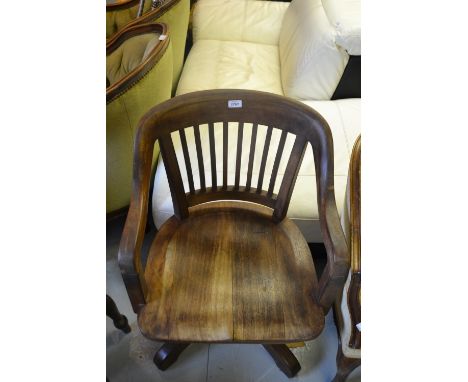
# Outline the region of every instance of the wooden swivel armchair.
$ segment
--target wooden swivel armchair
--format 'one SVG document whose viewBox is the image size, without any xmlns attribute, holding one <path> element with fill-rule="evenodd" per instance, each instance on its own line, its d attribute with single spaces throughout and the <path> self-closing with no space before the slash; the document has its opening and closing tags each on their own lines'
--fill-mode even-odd
<svg viewBox="0 0 468 382">
<path fill-rule="evenodd" d="M 345 286 L 334 306 L 334 314 L 337 325 L 339 341 L 336 361 L 337 365 L 337 374 L 332 382 L 344 382 L 350 373 L 361 364 L 361 333 L 360 328 L 361 316 L 361 222 L 361 136 L 359 136 L 354 145 L 350 161 L 347 188 L 342 219 L 343 226 L 350 250 L 351 267 Z"/>
<path fill-rule="evenodd" d="M 140 329 L 146 338 L 165 342 L 154 358 L 156 365 L 164 371 L 191 342 L 222 343 L 258 343 L 263 345 L 283 372 L 291 378 L 299 371 L 300 365 L 285 343 L 315 339 L 324 328 L 324 318 L 344 284 L 349 271 L 349 254 L 336 207 L 333 182 L 333 144 L 330 128 L 322 117 L 310 107 L 278 95 L 246 90 L 210 90 L 178 96 L 153 108 L 140 121 L 135 144 L 133 187 L 130 207 L 119 250 L 119 265 Z M 318 281 L 309 247 L 296 225 L 285 217 L 304 152 L 308 143 L 312 144 L 316 169 L 319 213 L 328 262 L 322 276 Z M 147 220 L 152 152 L 158 140 L 174 203 L 174 216 L 163 225 L 153 241 L 145 268 L 141 262 L 141 249 Z M 260 161 L 260 170 L 257 182 L 253 181 L 252 172 L 255 154 L 257 129 L 267 126 L 268 131 Z M 281 134 L 274 162 L 269 178 L 265 168 L 272 133 L 276 128 Z M 237 163 L 228 163 L 228 129 L 237 128 Z M 241 165 L 244 130 L 246 124 L 252 124 L 250 151 Z M 278 171 L 289 135 L 292 139 L 290 154 L 285 156 L 285 175 L 279 180 Z M 223 150 L 218 154 L 215 149 L 215 129 L 223 129 Z M 177 158 L 173 144 L 175 137 L 182 142 L 184 158 Z M 236 169 L 234 184 L 228 184 L 227 167 L 234 165 Z M 208 126 L 209 142 L 203 141 L 205 153 L 200 136 L 201 125 Z M 193 128 L 195 147 L 188 147 L 186 133 Z M 211 168 L 211 186 L 205 178 L 205 161 L 209 154 L 206 168 Z M 184 186 L 181 173 L 184 167 L 188 177 L 188 185 Z M 246 179 L 245 186 L 240 183 L 241 167 Z M 216 155 L 222 157 L 222 166 L 217 166 Z"/>
</svg>

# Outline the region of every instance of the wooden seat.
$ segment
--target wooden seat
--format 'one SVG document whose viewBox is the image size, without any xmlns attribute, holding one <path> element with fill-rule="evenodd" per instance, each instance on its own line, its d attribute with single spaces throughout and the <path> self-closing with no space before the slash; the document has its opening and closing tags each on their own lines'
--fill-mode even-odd
<svg viewBox="0 0 468 382">
<path fill-rule="evenodd" d="M 210 90 L 178 96 L 155 107 L 142 118 L 136 139 L 132 198 L 119 250 L 119 266 L 142 333 L 150 339 L 166 341 L 153 359 L 160 369 L 165 370 L 191 342 L 240 342 L 261 343 L 286 375 L 292 378 L 300 369 L 300 365 L 285 343 L 308 340 L 318 336 L 324 325 L 324 318 L 342 288 L 349 270 L 349 256 L 336 205 L 334 192 L 333 145 L 330 129 L 319 113 L 301 103 L 273 94 L 243 90 Z M 318 281 L 308 245 L 297 227 L 286 216 L 297 175 L 308 143 L 312 145 L 316 167 L 317 202 L 324 243 L 327 251 L 327 265 Z M 141 265 L 141 250 L 147 219 L 153 150 L 158 141 L 174 205 L 174 215 L 161 228 L 153 242 L 145 268 Z M 229 133 L 236 135 L 236 163 L 228 164 Z M 267 128 L 265 141 L 258 150 L 256 139 L 259 126 Z M 243 156 L 243 141 L 247 124 L 251 126 L 249 149 Z M 215 129 L 222 129 L 222 152 L 217 152 Z M 174 139 L 180 139 L 184 155 L 177 156 L 174 149 Z M 278 147 L 270 149 L 272 134 L 280 134 Z M 228 178 L 228 167 L 235 164 L 235 179 Z M 269 155 L 274 155 L 273 167 L 267 169 L 266 163 Z M 258 179 L 253 178 L 255 162 L 259 164 Z M 202 140 L 201 125 L 207 128 L 206 140 Z M 193 145 L 188 145 L 187 134 L 194 134 Z M 216 155 L 222 156 L 222 169 L 217 166 Z M 182 172 L 188 181 L 183 181 Z"/>
<path fill-rule="evenodd" d="M 314 299 L 317 289 L 317 281 L 313 261 L 307 244 L 296 225 L 287 218 L 277 225 L 272 220 L 272 209 L 250 203 L 234 202 L 215 202 L 193 207 L 189 218 L 181 221 L 174 217 L 164 224 L 153 243 L 145 271 L 145 278 L 148 288 L 147 303 L 139 315 L 139 326 L 145 336 L 158 341 L 213 342 L 243 342 L 280 343 L 309 340 L 319 335 L 324 325 L 323 311 Z"/>
</svg>

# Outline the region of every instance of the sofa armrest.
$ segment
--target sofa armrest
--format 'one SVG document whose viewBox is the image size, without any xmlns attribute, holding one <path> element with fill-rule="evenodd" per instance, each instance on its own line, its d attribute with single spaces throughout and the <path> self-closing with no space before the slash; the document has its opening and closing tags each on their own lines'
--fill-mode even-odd
<svg viewBox="0 0 468 382">
<path fill-rule="evenodd" d="M 238 41 L 274 45 L 278 45 L 280 31 L 284 14 L 290 3 L 265 1 L 214 0 L 199 0 L 195 6 L 193 14 L 193 36 L 194 42 L 201 39 L 229 41 Z"/>
</svg>

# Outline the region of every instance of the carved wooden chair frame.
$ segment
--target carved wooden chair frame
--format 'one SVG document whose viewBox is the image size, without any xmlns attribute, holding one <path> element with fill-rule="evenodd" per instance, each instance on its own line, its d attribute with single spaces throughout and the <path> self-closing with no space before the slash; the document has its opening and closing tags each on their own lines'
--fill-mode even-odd
<svg viewBox="0 0 468 382">
<path fill-rule="evenodd" d="M 141 251 L 147 219 L 151 173 L 151 160 L 155 141 L 159 143 L 170 186 L 176 218 L 181 220 L 189 217 L 191 207 L 214 200 L 244 200 L 264 205 L 273 209 L 272 218 L 275 222 L 280 222 L 285 218 L 295 183 L 306 147 L 310 142 L 314 153 L 317 184 L 317 198 L 321 228 L 327 253 L 327 264 L 318 282 L 314 297 L 326 315 L 344 285 L 349 269 L 349 253 L 336 206 L 334 190 L 333 139 L 328 124 L 315 110 L 301 103 L 278 95 L 248 90 L 212 90 L 186 94 L 172 99 L 156 106 L 145 115 L 140 122 L 134 148 L 133 188 L 129 210 L 119 250 L 119 263 L 124 282 L 134 311 L 138 314 L 145 305 L 148 289 L 143 276 L 143 267 L 141 261 Z M 227 185 L 227 143 L 223 141 L 223 179 L 218 183 L 216 176 L 216 163 L 214 159 L 213 125 L 222 121 L 224 130 L 232 121 L 238 121 L 240 131 L 244 123 L 254 123 L 253 136 L 257 125 L 268 125 L 267 141 L 271 138 L 271 126 L 282 131 L 268 190 L 264 190 L 260 181 L 255 188 L 251 186 L 252 167 L 249 159 L 247 186 L 239 186 L 240 160 L 236 161 L 236 179 L 234 185 Z M 207 188 L 202 178 L 200 190 L 195 190 L 189 171 L 189 192 L 185 192 L 170 133 L 179 131 L 184 152 L 188 149 L 184 143 L 183 128 L 194 125 L 196 149 L 198 153 L 200 175 L 203 179 L 204 169 L 199 135 L 196 127 L 206 123 L 209 129 L 213 186 Z M 287 132 L 296 136 L 278 194 L 273 194 L 273 189 Z M 289 350 L 285 345 L 266 345 L 267 350 L 273 355 L 278 366 L 289 376 L 293 376 L 298 369 L 294 371 Z M 168 343 L 156 354 L 155 361 L 162 370 L 172 364 L 187 344 L 172 344 Z M 260 172 L 264 171 L 268 147 L 265 143 Z M 228 108 L 230 100 L 241 100 L 241 107 Z M 238 134 L 237 159 L 242 149 L 242 134 Z M 255 140 L 252 136 L 251 151 L 255 149 Z"/>
<path fill-rule="evenodd" d="M 361 349 L 361 332 L 355 325 L 361 322 L 361 136 L 359 136 L 354 145 L 350 161 L 348 178 L 349 184 L 349 229 L 350 255 L 351 264 L 350 269 L 350 281 L 347 302 L 349 309 L 351 324 L 351 333 L 349 343 L 346 345 L 353 349 Z M 361 364 L 361 358 L 350 358 L 345 356 L 342 349 L 342 339 L 338 329 L 338 347 L 336 360 L 337 368 L 337 374 L 332 382 L 344 382 L 351 372 Z M 334 305 L 337 328 L 342 326 L 341 320 L 343 319 L 339 313 L 342 298 L 338 298 Z"/>
</svg>

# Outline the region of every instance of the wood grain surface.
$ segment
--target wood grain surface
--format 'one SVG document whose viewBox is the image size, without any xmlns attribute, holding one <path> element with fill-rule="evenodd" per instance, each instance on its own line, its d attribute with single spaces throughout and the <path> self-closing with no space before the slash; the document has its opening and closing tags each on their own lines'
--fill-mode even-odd
<svg viewBox="0 0 468 382">
<path fill-rule="evenodd" d="M 243 342 L 278 343 L 308 340 L 316 337 L 322 330 L 324 323 L 323 311 L 314 298 L 317 288 L 317 280 L 311 254 L 308 246 L 297 227 L 287 218 L 277 225 L 271 220 L 272 209 L 250 203 L 238 202 L 216 202 L 197 206 L 191 209 L 189 218 L 181 221 L 174 217 L 164 224 L 153 243 L 145 271 L 145 278 L 148 289 L 147 303 L 139 315 L 139 326 L 145 336 L 158 341 L 209 342 Z"/>
</svg>

